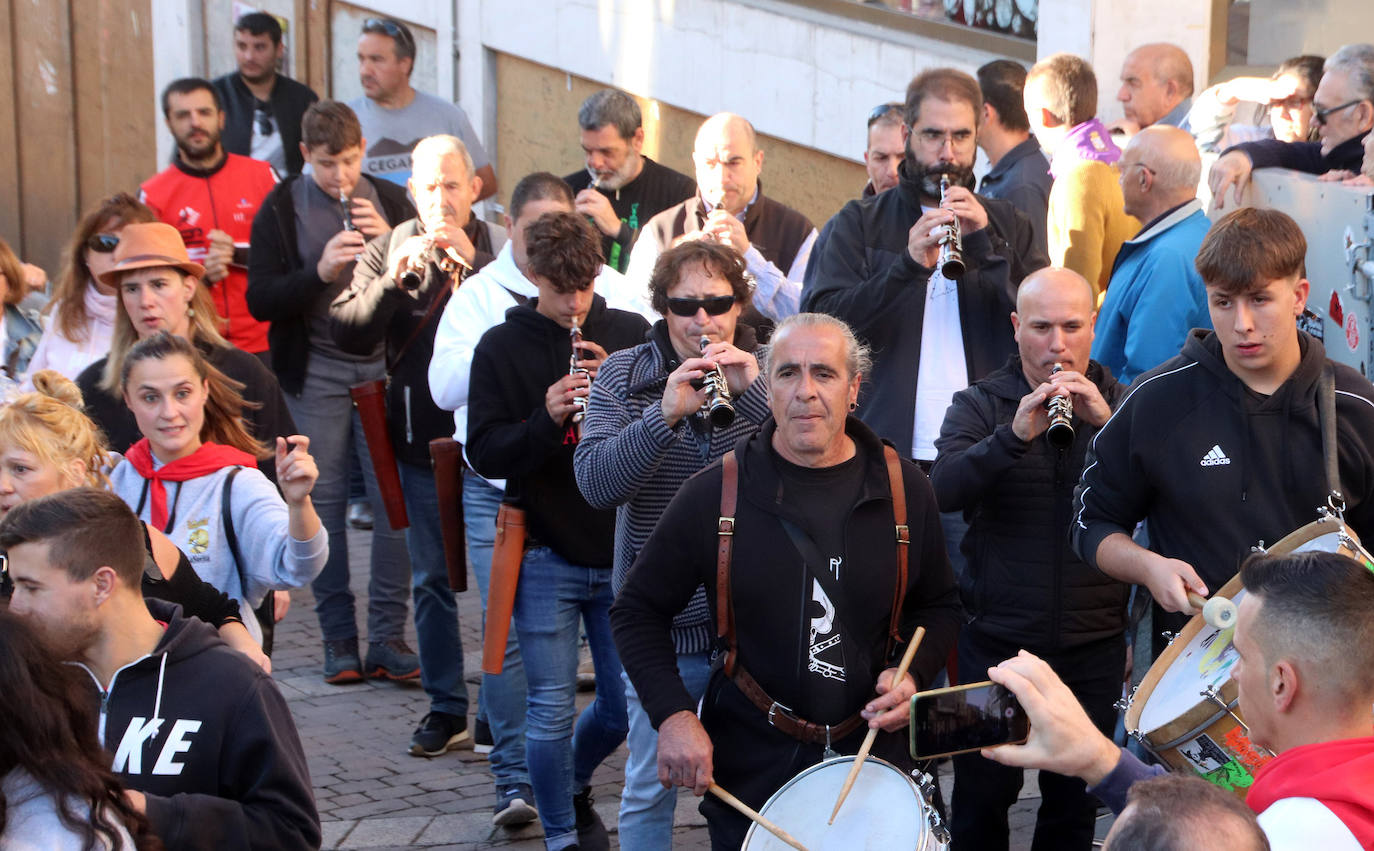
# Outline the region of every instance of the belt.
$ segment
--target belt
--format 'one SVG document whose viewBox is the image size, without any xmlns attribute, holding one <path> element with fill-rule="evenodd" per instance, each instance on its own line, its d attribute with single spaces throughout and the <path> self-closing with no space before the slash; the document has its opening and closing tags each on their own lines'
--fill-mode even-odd
<svg viewBox="0 0 1374 851">
<path fill-rule="evenodd" d="M 789 708 L 772 699 L 752 677 L 742 665 L 737 663 L 732 679 L 738 689 L 758 708 L 766 714 L 769 724 L 786 735 L 802 742 L 812 744 L 823 744 L 828 747 L 852 733 L 866 722 L 858 712 L 836 725 L 818 724 L 799 717 Z"/>
<path fill-rule="evenodd" d="M 931 460 L 913 459 L 913 463 L 917 465 L 928 476 L 935 462 Z"/>
</svg>

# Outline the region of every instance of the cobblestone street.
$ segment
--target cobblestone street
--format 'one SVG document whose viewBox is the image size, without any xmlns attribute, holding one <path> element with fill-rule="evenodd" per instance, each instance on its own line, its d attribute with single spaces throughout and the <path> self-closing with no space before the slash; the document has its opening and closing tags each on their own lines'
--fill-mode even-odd
<svg viewBox="0 0 1374 851">
<path fill-rule="evenodd" d="M 290 706 L 305 747 L 322 822 L 325 848 L 358 849 L 423 848 L 466 849 L 494 847 L 535 851 L 544 847 L 538 823 L 515 831 L 490 826 L 494 793 L 485 759 L 466 749 L 434 759 L 411 757 L 407 751 L 411 734 L 428 707 L 420 685 L 370 681 L 348 686 L 326 686 L 320 676 L 321 643 L 308 587 L 294 592 L 292 610 L 277 632 L 273 674 Z M 458 595 L 471 716 L 475 714 L 476 674 L 480 668 L 479 602 L 475 583 L 469 579 L 471 591 Z M 595 806 L 614 839 L 625 752 L 623 747 L 600 767 L 593 779 Z M 709 849 L 708 834 L 693 797 L 683 794 L 678 801 L 674 848 Z M 1012 849 L 1029 849 L 1037 798 L 1032 777 L 1012 811 Z M 367 565 L 368 535 L 350 531 L 350 554 L 353 565 Z M 354 569 L 354 584 L 360 621 L 365 620 L 365 572 Z M 953 778 L 941 776 L 947 798 Z M 1101 819 L 1099 837 L 1105 834 L 1107 819 Z M 414 646 L 413 627 L 407 639 Z"/>
</svg>

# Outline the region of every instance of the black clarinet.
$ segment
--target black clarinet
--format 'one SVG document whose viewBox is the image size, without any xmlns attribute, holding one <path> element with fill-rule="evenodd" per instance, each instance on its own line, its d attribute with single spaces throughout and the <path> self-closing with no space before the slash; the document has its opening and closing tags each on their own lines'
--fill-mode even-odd
<svg viewBox="0 0 1374 851">
<path fill-rule="evenodd" d="M 1049 420 L 1049 425 L 1046 431 L 1046 437 L 1051 446 L 1063 451 L 1071 446 L 1075 437 L 1075 430 L 1071 422 L 1073 415 L 1072 397 L 1066 394 L 1049 397 L 1046 403 Z M 1062 364 L 1056 363 L 1050 375 L 1062 372 Z"/>
</svg>

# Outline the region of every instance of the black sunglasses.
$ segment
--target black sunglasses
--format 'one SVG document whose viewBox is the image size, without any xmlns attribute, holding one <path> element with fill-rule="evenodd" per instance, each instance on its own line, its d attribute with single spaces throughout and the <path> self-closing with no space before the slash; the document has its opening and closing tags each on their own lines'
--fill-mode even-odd
<svg viewBox="0 0 1374 851">
<path fill-rule="evenodd" d="M 889 113 L 903 108 L 901 104 L 891 103 L 884 103 L 873 108 L 869 114 L 867 121 L 867 125 L 871 128 L 874 123 L 885 116 Z"/>
<path fill-rule="evenodd" d="M 366 33 L 380 32 L 408 46 L 413 50 L 415 46 L 409 31 L 396 22 L 385 18 L 369 18 L 364 21 L 362 31 Z"/>
<path fill-rule="evenodd" d="M 263 102 L 257 102 L 255 105 L 255 112 L 259 134 L 263 137 L 271 136 L 274 132 L 274 128 L 270 111 L 270 104 Z"/>
<path fill-rule="evenodd" d="M 1354 99 L 1343 104 L 1325 109 L 1315 109 L 1312 118 L 1312 122 L 1319 125 L 1325 125 L 1330 115 L 1358 104 L 1362 103 L 1364 99 Z"/>
<path fill-rule="evenodd" d="M 669 311 L 673 314 L 682 317 L 692 317 L 700 310 L 704 309 L 707 314 L 713 316 L 721 315 L 729 311 L 735 302 L 735 297 L 731 295 L 719 295 L 700 299 L 688 298 L 675 298 L 671 297 L 667 299 Z"/>
<path fill-rule="evenodd" d="M 98 233 L 92 235 L 86 240 L 85 247 L 92 252 L 101 253 L 110 253 L 114 251 L 118 245 L 120 239 L 118 235 L 106 233 Z"/>
</svg>

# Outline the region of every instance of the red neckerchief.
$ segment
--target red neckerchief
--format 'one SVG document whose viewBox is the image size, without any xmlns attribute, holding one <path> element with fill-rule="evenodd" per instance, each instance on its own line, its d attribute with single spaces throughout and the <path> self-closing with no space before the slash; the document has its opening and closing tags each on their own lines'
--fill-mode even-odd
<svg viewBox="0 0 1374 851">
<path fill-rule="evenodd" d="M 150 524 L 159 529 L 163 529 L 167 521 L 167 496 L 164 481 L 182 482 L 203 477 L 229 466 L 255 466 L 258 460 L 252 455 L 240 449 L 215 443 L 205 443 L 190 455 L 154 469 L 154 461 L 148 439 L 144 437 L 131 446 L 124 457 L 142 477 L 149 480 L 151 493 Z"/>
</svg>

